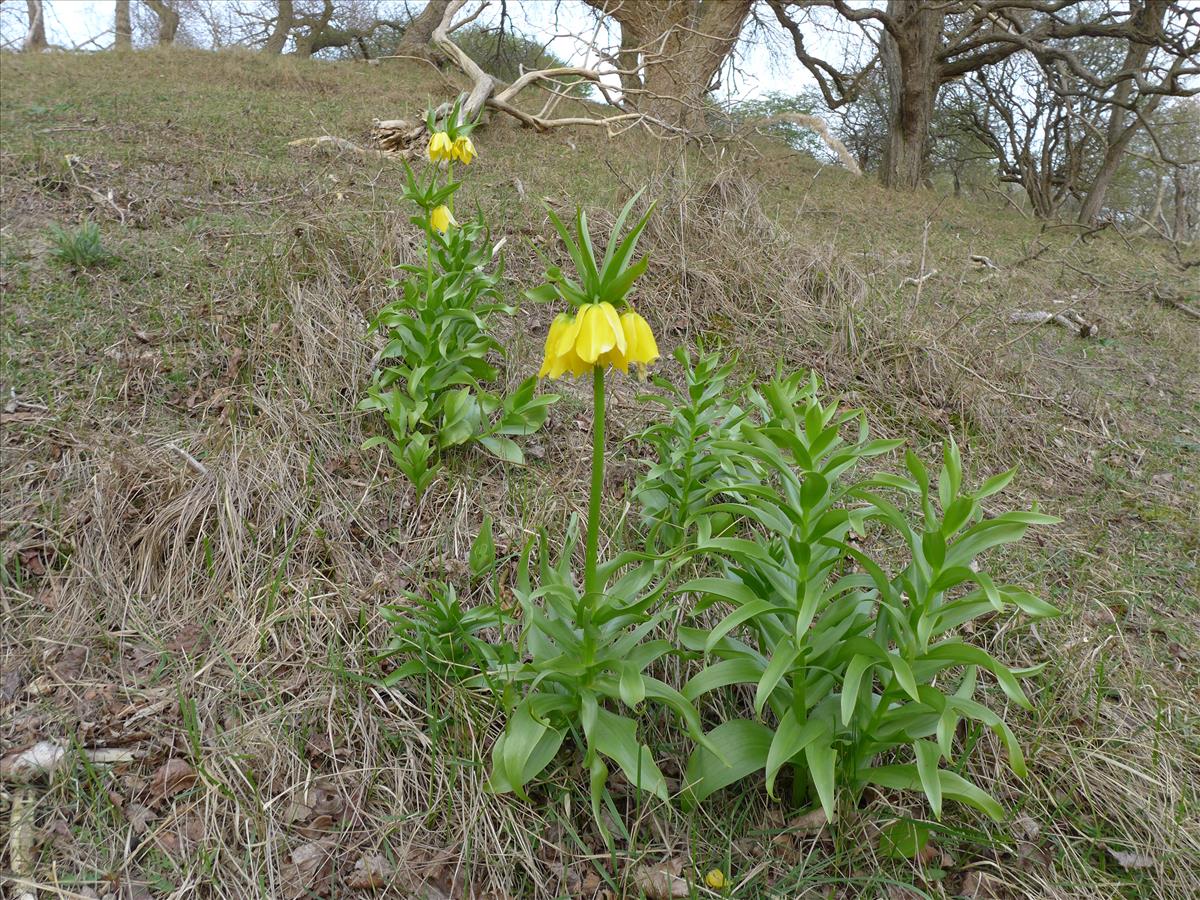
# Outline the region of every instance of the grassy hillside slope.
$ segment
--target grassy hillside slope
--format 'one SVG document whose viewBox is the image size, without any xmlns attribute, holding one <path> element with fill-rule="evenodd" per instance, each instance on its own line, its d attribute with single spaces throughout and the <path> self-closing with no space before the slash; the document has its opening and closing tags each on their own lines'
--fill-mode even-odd
<svg viewBox="0 0 1200 900">
<path fill-rule="evenodd" d="M 926 811 L 910 796 L 873 795 L 855 818 L 816 833 L 750 781 L 688 815 L 627 795 L 616 797 L 631 838 L 609 856 L 596 836 L 581 773 L 557 767 L 530 804 L 482 791 L 498 719 L 480 700 L 444 684 L 385 691 L 356 680 L 389 637 L 377 607 L 440 577 L 462 582 L 467 549 L 486 513 L 506 550 L 543 525 L 556 534 L 586 503 L 587 398 L 571 384 L 519 469 L 472 451 L 456 455 L 420 501 L 382 453 L 359 449 L 380 423 L 355 411 L 378 348 L 365 322 L 389 296 L 392 267 L 423 252 L 399 195 L 404 173 L 397 161 L 288 148 L 288 140 L 327 133 L 361 141 L 373 117 L 415 116 L 453 90 L 437 71 L 413 64 L 330 64 L 184 52 L 0 58 L 2 441 L 0 754 L 52 739 L 71 752 L 36 795 L 36 882 L 60 896 L 350 896 L 369 868 L 390 888 L 440 896 L 623 896 L 635 866 L 679 857 L 689 878 L 716 865 L 732 875 L 737 896 L 1185 897 L 1200 891 L 1200 326 L 1159 298 L 1199 299 L 1197 248 L 1180 258 L 1156 240 L 1031 221 L 994 196 L 898 195 L 770 143 L 689 152 L 632 132 L 612 141 L 594 129 L 536 135 L 500 120 L 483 129 L 460 203 L 480 208 L 508 243 L 508 296 L 516 303 L 542 271 L 534 247 L 560 255 L 542 205 L 584 206 L 600 224 L 642 185 L 660 202 L 644 243 L 654 259 L 637 300 L 664 347 L 704 345 L 740 354 L 740 376 L 814 368 L 844 405 L 864 407 L 880 437 L 902 437 L 927 460 L 952 432 L 976 481 L 1020 462 L 1006 501 L 1038 501 L 1066 521 L 994 560 L 997 568 L 1067 611 L 1033 629 L 1004 617 L 974 636 L 1011 665 L 1048 665 L 1029 685 L 1035 713 L 1007 712 L 1031 762 L 1028 780 L 1013 779 L 991 734 L 980 737 L 971 772 L 1013 812 L 1002 826 L 951 806 L 924 861 L 880 858 L 879 827 Z M 611 398 L 610 540 L 637 519 L 623 502 L 639 462 L 622 439 L 655 415 L 628 381 Z M 510 351 L 503 376 L 514 385 L 536 369 L 551 311 L 525 302 L 501 330 Z M 51 261 L 49 227 L 96 221 L 114 261 L 78 272 Z M 1007 321 L 1012 310 L 1073 309 L 1100 327 L 1095 338 Z M 114 768 L 91 765 L 76 749 L 126 747 L 134 759 Z"/>
</svg>

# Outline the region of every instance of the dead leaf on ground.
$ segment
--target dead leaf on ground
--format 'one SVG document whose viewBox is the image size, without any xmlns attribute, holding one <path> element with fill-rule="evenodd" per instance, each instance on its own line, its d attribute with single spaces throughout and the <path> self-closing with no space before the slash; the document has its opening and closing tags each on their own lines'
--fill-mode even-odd
<svg viewBox="0 0 1200 900">
<path fill-rule="evenodd" d="M 56 610 L 60 604 L 61 598 L 61 588 L 58 581 L 54 581 L 47 584 L 43 584 L 35 597 L 36 601 L 49 610 Z"/>
<path fill-rule="evenodd" d="M 316 839 L 335 830 L 335 819 L 329 815 L 315 816 L 307 825 L 297 826 L 297 833 L 304 837 L 312 839 Z"/>
<path fill-rule="evenodd" d="M 768 812 L 765 828 L 778 832 L 772 837 L 771 842 L 775 852 L 785 864 L 795 865 L 809 852 L 808 843 L 810 839 L 822 833 L 827 823 L 827 819 L 821 807 L 799 816 L 785 821 L 783 812 L 772 810 Z M 738 842 L 745 852 L 752 855 L 758 852 L 759 843 L 756 838 Z"/>
<path fill-rule="evenodd" d="M 129 803 L 124 810 L 125 819 L 129 823 L 135 834 L 143 834 L 147 831 L 150 822 L 157 818 L 156 814 L 145 806 L 135 803 Z"/>
<path fill-rule="evenodd" d="M 203 625 L 193 623 L 181 629 L 173 639 L 166 645 L 166 649 L 173 652 L 180 652 L 188 654 L 193 653 L 207 645 L 208 641 L 206 630 Z"/>
<path fill-rule="evenodd" d="M 688 882 L 682 875 L 684 861 L 681 856 L 660 863 L 640 865 L 634 872 L 633 877 L 634 888 L 645 893 L 649 900 L 667 900 L 690 896 L 690 888 Z"/>
<path fill-rule="evenodd" d="M 1152 868 L 1156 865 L 1156 860 L 1151 854 L 1134 850 L 1120 850 L 1110 847 L 1106 847 L 1107 851 L 1121 867 L 1127 870 L 1145 869 Z"/>
<path fill-rule="evenodd" d="M 1036 839 L 1039 835 L 1041 830 L 1040 824 L 1030 816 L 1026 815 L 1022 815 L 1015 820 L 1013 824 L 1013 829 L 1015 833 L 1024 838 L 1030 840 Z"/>
<path fill-rule="evenodd" d="M 46 570 L 42 548 L 32 548 L 27 550 L 23 550 L 18 553 L 18 557 L 24 570 L 29 574 L 35 576 L 40 576 L 45 574 Z"/>
<path fill-rule="evenodd" d="M 334 749 L 332 743 L 326 734 L 320 733 L 310 737 L 306 743 L 306 753 L 310 759 L 318 760 L 322 757 L 334 756 Z"/>
<path fill-rule="evenodd" d="M 1092 605 L 1087 608 L 1082 615 L 1082 619 L 1085 624 L 1094 628 L 1117 623 L 1117 615 L 1110 609 L 1101 605 Z"/>
<path fill-rule="evenodd" d="M 323 787 L 317 787 L 309 795 L 310 804 L 315 815 L 320 816 L 324 815 L 339 816 L 344 809 L 345 804 L 341 796 L 336 791 Z"/>
<path fill-rule="evenodd" d="M 566 881 L 566 887 L 570 896 L 580 898 L 584 900 L 591 900 L 596 897 L 601 888 L 602 882 L 601 877 L 591 865 L 570 868 L 567 874 Z"/>
<path fill-rule="evenodd" d="M 168 855 L 178 858 L 183 858 L 192 856 L 205 837 L 205 827 L 203 819 L 198 815 L 190 814 L 175 822 L 173 827 L 159 832 L 155 837 L 155 845 Z"/>
<path fill-rule="evenodd" d="M 334 790 L 318 785 L 298 792 L 289 805 L 286 815 L 287 822 L 301 824 L 308 823 L 310 827 L 318 827 L 318 821 L 324 822 L 319 827 L 324 828 L 340 818 L 345 806 L 344 802 L 340 795 Z"/>
<path fill-rule="evenodd" d="M 965 874 L 959 893 L 968 900 L 1006 900 L 1010 896 L 1003 881 L 997 877 L 979 869 L 973 869 Z"/>
<path fill-rule="evenodd" d="M 149 793 L 149 798 L 152 805 L 171 797 L 193 786 L 196 782 L 198 777 L 194 768 L 183 759 L 173 758 L 164 763 L 152 776 Z"/>
<path fill-rule="evenodd" d="M 1017 843 L 1016 850 L 1016 858 L 1023 869 L 1028 870 L 1043 871 L 1049 869 L 1052 864 L 1051 855 L 1042 847 L 1033 841 L 1023 840 Z"/>
<path fill-rule="evenodd" d="M 41 829 L 40 843 L 50 843 L 60 848 L 68 847 L 74 843 L 74 835 L 66 821 L 60 817 L 56 816 Z"/>
<path fill-rule="evenodd" d="M 246 352 L 244 348 L 240 347 L 235 347 L 227 360 L 226 365 L 221 377 L 221 381 L 226 384 L 236 381 L 246 357 Z"/>
<path fill-rule="evenodd" d="M 923 866 L 927 866 L 936 860 L 940 860 L 943 854 L 941 849 L 932 838 L 918 852 L 915 859 Z"/>
<path fill-rule="evenodd" d="M 818 808 L 794 819 L 788 823 L 789 830 L 795 835 L 808 835 L 820 832 L 828 822 L 824 809 Z"/>
<path fill-rule="evenodd" d="M 60 682 L 72 683 L 80 680 L 88 655 L 88 647 L 74 645 L 62 649 L 51 666 L 51 671 Z"/>
<path fill-rule="evenodd" d="M 283 881 L 285 896 L 297 900 L 312 893 L 324 894 L 333 865 L 333 841 L 309 842 L 298 847 L 292 852 L 290 861 L 281 867 L 281 877 Z"/>
<path fill-rule="evenodd" d="M 145 645 L 138 645 L 126 650 L 125 656 L 136 675 L 140 678 L 144 678 L 152 673 L 158 666 L 161 660 L 160 651 Z"/>
<path fill-rule="evenodd" d="M 352 889 L 365 890 L 375 890 L 386 886 L 395 876 L 395 869 L 386 858 L 379 854 L 370 854 L 362 857 L 356 861 L 354 868 L 346 880 L 346 884 Z"/>
<path fill-rule="evenodd" d="M 0 684 L 0 704 L 7 704 L 13 701 L 19 693 L 24 683 L 24 676 L 21 670 L 14 666 L 9 668 L 4 674 L 3 680 Z"/>
</svg>

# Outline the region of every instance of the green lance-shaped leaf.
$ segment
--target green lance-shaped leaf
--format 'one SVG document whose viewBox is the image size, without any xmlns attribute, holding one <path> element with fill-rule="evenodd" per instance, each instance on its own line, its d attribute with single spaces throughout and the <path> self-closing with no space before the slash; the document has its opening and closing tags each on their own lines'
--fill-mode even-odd
<svg viewBox="0 0 1200 900">
<path fill-rule="evenodd" d="M 708 740 L 721 755 L 705 747 L 697 747 L 689 760 L 686 775 L 685 800 L 690 804 L 697 803 L 724 787 L 735 782 L 764 767 L 774 735 L 769 727 L 753 721 L 737 719 L 723 723 L 708 733 Z"/>
</svg>

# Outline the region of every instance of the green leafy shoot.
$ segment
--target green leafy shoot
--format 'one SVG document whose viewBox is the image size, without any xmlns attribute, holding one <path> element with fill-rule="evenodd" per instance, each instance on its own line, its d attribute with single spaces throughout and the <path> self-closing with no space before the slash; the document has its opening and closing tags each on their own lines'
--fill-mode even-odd
<svg viewBox="0 0 1200 900">
<path fill-rule="evenodd" d="M 636 281 L 648 269 L 649 257 L 634 260 L 637 244 L 655 206 L 652 202 L 646 212 L 622 239 L 621 234 L 633 209 L 644 191 L 638 191 L 626 204 L 617 217 L 602 258 L 598 261 L 589 231 L 586 213 L 581 208 L 577 209 L 573 232 L 551 208 L 547 207 L 550 220 L 570 256 L 575 272 L 575 278 L 568 277 L 560 267 L 548 264 L 545 273 L 546 283 L 525 295 L 537 302 L 547 302 L 560 298 L 575 306 L 591 303 L 607 302 L 619 309 L 627 303 L 626 299 Z"/>
<path fill-rule="evenodd" d="M 498 633 L 511 621 L 509 616 L 495 604 L 484 604 L 469 608 L 464 607 L 452 585 L 438 583 L 431 586 L 429 597 L 406 591 L 406 605 L 382 607 L 381 616 L 392 625 L 394 636 L 384 651 L 375 658 L 377 663 L 403 656 L 407 660 L 378 681 L 383 687 L 392 687 L 406 679 L 423 676 L 432 676 L 449 683 L 459 682 L 476 687 L 488 685 L 488 674 L 499 667 L 512 664 L 517 653 L 510 643 L 486 640 L 486 632 Z"/>
<path fill-rule="evenodd" d="M 56 224 L 49 225 L 49 234 L 52 245 L 50 254 L 53 259 L 61 264 L 80 269 L 102 266 L 111 263 L 116 257 L 103 246 L 99 225 L 92 222 L 85 222 L 73 230 L 68 230 Z"/>
<path fill-rule="evenodd" d="M 1003 815 L 999 804 L 965 776 L 957 725 L 963 720 L 996 732 L 1018 777 L 1026 770 L 1021 750 L 1005 721 L 976 697 L 980 672 L 987 673 L 1010 703 L 1030 706 L 1014 671 L 962 636 L 961 626 L 979 617 L 1017 609 L 1034 617 L 1056 615 L 1058 610 L 1015 585 L 997 584 L 975 560 L 989 548 L 1020 539 L 1028 527 L 1058 521 L 1034 511 L 985 516 L 981 501 L 1000 490 L 1013 473 L 995 476 L 974 492 L 966 489 L 960 454 L 951 440 L 933 484 L 914 454 L 907 459 L 911 479 L 883 472 L 862 480 L 853 471 L 863 460 L 894 452 L 900 442 L 871 440 L 864 414 L 821 402 L 816 378 L 797 374 L 747 391 L 737 431 L 713 441 L 713 452 L 732 454 L 739 464 L 709 468 L 705 504 L 693 507 L 682 530 L 698 563 L 713 573 L 677 586 L 675 595 L 697 597 L 694 614 L 719 610 L 715 625 L 680 628 L 680 641 L 711 661 L 685 685 L 682 694 L 691 702 L 738 684 L 751 687 L 756 718 L 726 721 L 709 732 L 709 741 L 727 755 L 723 762 L 710 747 L 699 746 L 688 763 L 689 801 L 694 803 L 743 778 L 761 772 L 772 795 L 781 771 L 791 768 L 794 803 L 820 805 L 832 821 L 840 801 L 854 803 L 868 785 L 921 791 L 938 817 L 947 799 L 969 804 L 994 817 Z M 678 485 L 689 477 L 691 430 L 670 427 L 659 433 L 659 458 L 638 487 L 638 497 L 678 496 Z M 876 531 L 891 532 L 908 557 L 892 575 L 864 550 L 861 540 Z M 686 424 L 702 405 L 679 396 L 675 412 Z M 917 505 L 915 517 L 884 495 L 898 490 Z"/>
<path fill-rule="evenodd" d="M 570 563 L 580 535 L 574 520 L 555 563 L 550 558 L 546 534 L 537 539 L 537 571 L 532 573 L 534 541 L 528 543 L 522 556 L 514 590 L 526 624 L 521 651 L 524 663 L 509 668 L 507 678 L 520 692 L 508 708 L 506 729 L 493 748 L 490 790 L 526 796 L 526 786 L 553 761 L 564 741 L 572 734 L 581 736 L 584 768 L 588 771 L 594 817 L 607 836 L 601 813 L 610 767 L 616 765 L 633 786 L 667 801 L 667 784 L 650 749 L 639 737 L 638 719 L 647 703 L 662 706 L 675 715 L 695 741 L 707 743 L 694 706 L 672 687 L 645 670 L 676 648 L 670 641 L 651 637 L 663 621 L 664 613 L 657 608 L 670 574 L 661 560 L 636 552 L 623 553 L 601 567 L 606 584 L 600 604 L 593 606 L 574 580 Z"/>
</svg>

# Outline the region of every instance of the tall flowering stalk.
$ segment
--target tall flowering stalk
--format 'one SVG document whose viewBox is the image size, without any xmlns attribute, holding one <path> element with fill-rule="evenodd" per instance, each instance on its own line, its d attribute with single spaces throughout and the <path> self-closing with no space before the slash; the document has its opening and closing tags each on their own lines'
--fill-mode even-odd
<svg viewBox="0 0 1200 900">
<path fill-rule="evenodd" d="M 619 316 L 611 302 L 601 302 L 581 305 L 574 315 L 560 314 L 551 325 L 539 377 L 560 378 L 567 374 L 579 376 L 590 372 L 593 382 L 593 433 L 592 466 L 585 548 L 585 604 L 589 613 L 599 600 L 602 588 L 598 576 L 598 542 L 601 498 L 604 472 L 605 420 L 605 370 L 611 367 L 627 373 L 631 364 L 645 370 L 660 357 L 654 335 L 645 319 L 631 309 Z"/>
<path fill-rule="evenodd" d="M 453 178 L 453 163 L 470 164 L 477 154 L 469 134 L 475 123 L 459 123 L 460 107 L 457 103 L 439 126 L 430 112 L 428 157 L 435 164 L 422 180 L 406 167 L 407 186 L 403 196 L 420 210 L 410 220 L 426 234 L 425 266 L 401 266 L 407 277 L 394 282 L 403 295 L 380 311 L 371 328 L 384 332 L 388 340 L 380 358 L 382 363 L 358 408 L 382 413 L 391 433 L 369 439 L 367 446 L 386 445 L 395 462 L 420 494 L 435 478 L 441 453 L 452 447 L 475 442 L 497 457 L 510 462 L 523 462 L 523 454 L 511 437 L 533 433 L 543 424 L 555 395 L 536 395 L 537 379 L 531 377 L 508 396 L 499 396 L 484 387 L 498 376 L 489 358 L 505 352 L 486 327 L 491 314 L 513 312 L 502 300 L 503 259 L 482 216 L 460 223 L 454 213 L 454 195 L 461 185 Z"/>
<path fill-rule="evenodd" d="M 645 673 L 648 666 L 675 648 L 665 640 L 646 640 L 664 617 L 656 608 L 671 575 L 662 559 L 639 550 L 622 552 L 603 562 L 599 559 L 599 533 L 605 458 L 605 379 L 608 369 L 643 374 L 660 356 L 650 325 L 633 308 L 628 298 L 649 260 L 631 261 L 649 212 L 622 238 L 621 233 L 637 199 L 636 195 L 620 213 L 602 259 L 595 258 L 585 213 L 577 212 L 574 235 L 551 210 L 550 217 L 574 263 L 575 279 L 549 265 L 546 284 L 527 295 L 540 302 L 566 302 L 574 309 L 557 315 L 548 333 L 540 376 L 550 378 L 591 376 L 593 389 L 593 437 L 590 493 L 584 545 L 584 568 L 581 591 L 570 567 L 579 532 L 573 521 L 555 562 L 551 561 L 545 533 L 538 540 L 538 584 L 531 575 L 532 540 L 526 547 L 514 589 L 526 624 L 523 640 L 527 662 L 506 668 L 511 682 L 525 691 L 510 707 L 505 732 L 494 747 L 490 788 L 525 796 L 524 786 L 550 764 L 568 733 L 582 734 L 595 818 L 602 830 L 601 806 L 612 761 L 618 765 L 630 783 L 666 801 L 668 788 L 649 748 L 639 740 L 636 720 L 624 714 L 650 700 L 674 710 L 695 740 L 707 745 L 696 710 L 676 689 Z"/>
<path fill-rule="evenodd" d="M 539 377 L 560 378 L 568 374 L 577 377 L 590 373 L 593 380 L 593 446 L 591 484 L 585 545 L 585 605 L 591 610 L 598 601 L 601 587 L 598 581 L 598 536 L 604 464 L 605 424 L 605 371 L 611 367 L 627 374 L 632 365 L 644 374 L 660 355 L 652 329 L 643 317 L 635 312 L 627 299 L 637 278 L 646 270 L 648 258 L 630 262 L 652 207 L 623 240 L 617 239 L 638 196 L 633 197 L 619 215 L 602 261 L 596 263 L 584 211 L 577 212 L 575 237 L 551 209 L 550 218 L 575 262 L 579 281 L 573 281 L 556 268 L 548 269 L 548 283 L 530 295 L 539 301 L 556 297 L 575 303 L 575 313 L 559 313 L 549 329 Z"/>
</svg>

